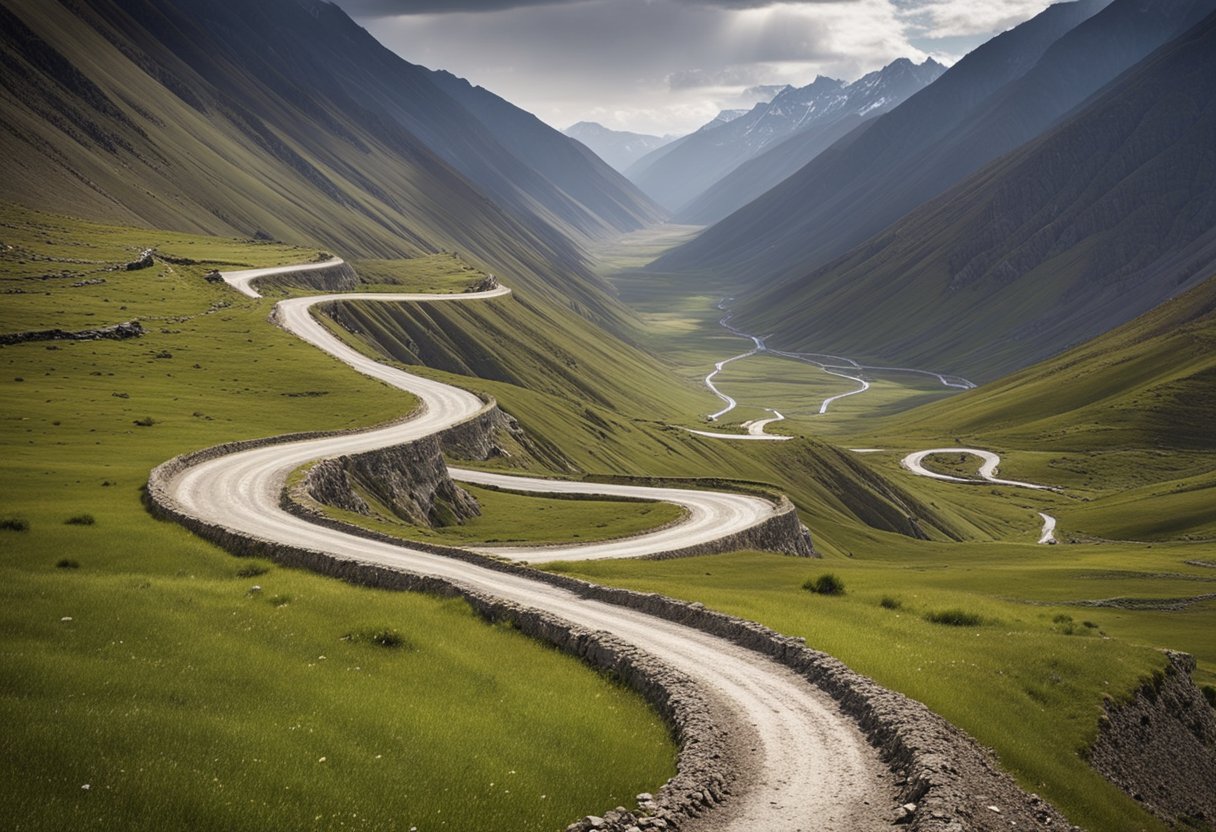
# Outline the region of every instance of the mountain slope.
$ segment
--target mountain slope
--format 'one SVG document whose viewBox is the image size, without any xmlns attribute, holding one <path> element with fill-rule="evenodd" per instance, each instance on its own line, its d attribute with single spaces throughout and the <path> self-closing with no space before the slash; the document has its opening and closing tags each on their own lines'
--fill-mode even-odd
<svg viewBox="0 0 1216 832">
<path fill-rule="evenodd" d="M 974 170 L 949 165 L 950 155 L 941 151 L 967 135 L 968 123 L 987 108 L 994 94 L 1031 72 L 1055 42 L 1105 7 L 1107 0 L 1081 0 L 1052 6 L 1039 15 L 978 47 L 948 70 L 938 80 L 868 127 L 862 134 L 850 134 L 772 190 L 704 232 L 701 236 L 661 258 L 654 266 L 658 271 L 712 270 L 748 281 L 766 281 L 806 272 L 839 255 Z M 924 176 L 928 166 L 933 166 L 934 177 Z"/>
<path fill-rule="evenodd" d="M 661 137 L 624 131 L 613 130 L 597 123 L 584 121 L 576 123 L 563 131 L 566 135 L 582 143 L 608 164 L 618 171 L 623 172 L 648 153 L 670 143 L 676 137 L 668 136 Z"/>
<path fill-rule="evenodd" d="M 533 115 L 513 105 L 491 92 L 444 71 L 431 72 L 431 80 L 454 99 L 464 105 L 504 147 L 589 212 L 590 217 L 576 216 L 563 218 L 588 236 L 628 232 L 661 221 L 663 212 L 622 175 L 582 145 L 545 124 Z"/>
<path fill-rule="evenodd" d="M 835 263 L 795 284 L 773 287 L 745 302 L 742 319 L 747 330 L 777 332 L 770 342 L 959 372 L 977 381 L 992 378 L 1100 334 L 1161 303 L 1216 268 L 1216 104 L 1210 94 L 1211 78 L 1216 77 L 1216 17 L 1215 13 L 1111 84 L 1058 128 L 980 172 Z"/>
<path fill-rule="evenodd" d="M 21 1 L 0 9 L 3 20 L 1 95 L 5 111 L 0 150 L 8 161 L 0 198 L 88 217 L 221 234 L 264 232 L 287 239 L 316 239 L 352 255 L 407 255 L 447 248 L 468 252 L 521 286 L 573 295 L 591 309 L 612 315 L 553 204 L 586 214 L 585 209 L 507 151 L 467 110 L 436 87 L 424 73 L 381 48 L 334 6 L 309 0 L 276 0 L 240 7 L 214 0 L 100 0 L 83 7 Z M 444 146 L 445 159 L 431 148 Z"/>
<path fill-rule="evenodd" d="M 798 116 L 793 132 L 783 137 L 779 130 L 770 131 L 775 139 L 762 147 L 761 152 L 739 165 L 685 205 L 674 219 L 684 224 L 705 225 L 717 222 L 758 197 L 792 175 L 822 152 L 862 123 L 891 110 L 938 78 L 947 69 L 930 58 L 919 66 L 906 59 L 899 59 L 881 70 L 869 74 L 842 89 L 843 100 L 831 103 L 822 111 L 803 115 L 798 112 L 807 104 L 797 99 L 797 89 L 778 96 L 768 107 L 769 112 L 757 126 L 773 120 L 775 111 Z"/>
<path fill-rule="evenodd" d="M 770 101 L 758 104 L 743 116 L 694 134 L 634 179 L 642 190 L 670 209 L 683 212 L 683 207 L 741 164 L 790 137 L 799 134 L 815 135 L 822 131 L 831 130 L 840 122 L 870 117 L 893 107 L 935 79 L 944 68 L 930 59 L 919 67 L 906 59 L 901 59 L 850 84 L 821 76 L 802 88 L 786 87 Z"/>
</svg>

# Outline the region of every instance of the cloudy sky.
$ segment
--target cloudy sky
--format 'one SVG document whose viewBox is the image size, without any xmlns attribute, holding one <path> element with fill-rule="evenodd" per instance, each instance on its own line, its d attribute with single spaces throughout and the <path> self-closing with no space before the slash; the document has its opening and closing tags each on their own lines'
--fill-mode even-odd
<svg viewBox="0 0 1216 832">
<path fill-rule="evenodd" d="M 710 119 L 722 108 L 750 106 L 761 93 L 754 88 L 777 84 L 807 85 L 818 73 L 851 80 L 900 56 L 921 60 L 930 54 L 948 64 L 987 38 L 1032 16 L 1050 4 L 1047 0 L 811 0 L 803 2 L 760 0 L 335 0 L 388 47 L 415 63 L 450 71 L 499 94 L 560 129 L 580 120 L 597 121 L 612 128 L 659 134 L 689 132 Z"/>
</svg>

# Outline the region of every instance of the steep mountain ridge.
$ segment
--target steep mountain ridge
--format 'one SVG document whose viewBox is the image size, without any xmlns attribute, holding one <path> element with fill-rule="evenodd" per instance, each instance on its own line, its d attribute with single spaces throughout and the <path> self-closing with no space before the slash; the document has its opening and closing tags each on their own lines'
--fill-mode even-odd
<svg viewBox="0 0 1216 832">
<path fill-rule="evenodd" d="M 432 83 L 426 74 L 381 47 L 333 5 L 312 0 L 278 0 L 238 6 L 213 0 L 99 0 L 88 5 L 20 2 L 3 7 L 0 94 L 6 111 L 0 149 L 8 161 L 0 198 L 40 208 L 116 221 L 221 234 L 265 232 L 286 239 L 313 239 L 352 255 L 402 256 L 448 248 L 468 252 L 493 270 L 510 273 L 514 282 L 554 295 L 573 295 L 588 312 L 605 320 L 619 315 L 585 267 L 569 218 L 591 216 L 585 208 L 507 151 L 471 113 Z"/>
<path fill-rule="evenodd" d="M 431 71 L 430 78 L 437 86 L 466 107 L 507 150 L 587 210 L 591 215 L 568 220 L 587 236 L 598 237 L 635 230 L 660 221 L 664 212 L 621 174 L 578 142 L 545 124 L 536 117 L 487 90 L 444 71 Z"/>
<path fill-rule="evenodd" d="M 793 90 L 774 99 L 758 126 L 774 119 L 774 111 L 802 110 L 792 134 L 775 128 L 769 132 L 774 137 L 755 155 L 724 176 L 683 207 L 675 217 L 676 222 L 697 225 L 708 225 L 718 221 L 760 196 L 796 172 L 815 157 L 864 122 L 889 111 L 937 79 L 947 68 L 930 58 L 919 65 L 903 58 L 842 88 L 839 96 L 826 102 L 824 111 L 814 111 L 819 102 L 800 100 L 799 91 Z"/>
<path fill-rule="evenodd" d="M 1216 104 L 1210 96 L 1210 80 L 1216 76 L 1216 17 L 1215 13 L 1114 81 L 1057 128 L 988 167 L 839 260 L 796 283 L 771 287 L 743 303 L 741 321 L 751 331 L 777 332 L 770 344 L 868 357 L 959 372 L 975 380 L 991 379 L 1102 333 L 1155 306 L 1216 269 L 1216 159 Z"/>
<path fill-rule="evenodd" d="M 694 222 L 683 208 L 740 165 L 792 136 L 814 135 L 834 128 L 842 122 L 857 122 L 891 108 L 935 79 L 945 68 L 930 59 L 918 66 L 907 59 L 900 59 L 849 84 L 822 75 L 802 88 L 786 87 L 769 101 L 760 103 L 740 117 L 701 129 L 642 173 L 634 176 L 634 181 L 657 202 L 681 213 L 681 222 Z"/>
</svg>

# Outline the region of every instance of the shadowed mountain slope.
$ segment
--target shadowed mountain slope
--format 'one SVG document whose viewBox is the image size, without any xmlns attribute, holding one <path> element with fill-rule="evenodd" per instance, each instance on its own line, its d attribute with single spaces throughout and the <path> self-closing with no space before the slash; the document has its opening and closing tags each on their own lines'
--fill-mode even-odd
<svg viewBox="0 0 1216 832">
<path fill-rule="evenodd" d="M 585 234 L 595 236 L 635 230 L 662 220 L 664 212 L 622 175 L 580 143 L 543 123 L 538 118 L 485 89 L 444 71 L 435 71 L 429 76 L 435 84 L 471 112 L 500 144 L 589 212 L 590 216 L 575 215 L 564 219 Z"/>
<path fill-rule="evenodd" d="M 210 0 L 99 0 L 86 6 L 21 1 L 3 8 L 0 93 L 5 111 L 0 149 L 7 161 L 0 197 L 40 208 L 117 221 L 224 234 L 264 231 L 285 239 L 318 239 L 348 254 L 390 256 L 459 248 L 522 284 L 567 293 L 610 317 L 597 283 L 582 266 L 582 252 L 570 239 L 574 223 L 610 227 L 503 147 L 471 113 L 432 83 L 426 70 L 408 64 L 379 45 L 332 4 L 303 0 L 234 4 Z"/>
<path fill-rule="evenodd" d="M 977 380 L 990 379 L 1098 335 L 1161 303 L 1216 269 L 1216 104 L 1211 95 L 1211 79 L 1216 76 L 1216 13 L 1115 81 L 1058 128 L 987 168 L 833 264 L 805 278 L 748 298 L 741 318 L 748 331 L 776 332 L 773 343 L 950 370 Z"/>
<path fill-rule="evenodd" d="M 822 76 L 802 88 L 786 87 L 770 101 L 758 104 L 739 118 L 696 132 L 642 173 L 634 175 L 634 182 L 661 204 L 682 214 L 680 222 L 696 222 L 690 214 L 684 214 L 690 203 L 734 169 L 793 136 L 806 135 L 811 142 L 825 130 L 838 137 L 843 134 L 840 124 L 856 123 L 890 109 L 937 78 L 945 68 L 930 59 L 918 66 L 906 59 L 900 59 L 849 84 Z M 744 202 L 735 202 L 731 210 Z"/>
<path fill-rule="evenodd" d="M 1096 90 L 1201 17 L 1197 10 L 1212 8 L 1211 0 L 1118 0 L 1106 8 L 1103 0 L 1053 5 L 1038 16 L 975 49 L 930 86 L 859 133 L 855 131 L 771 191 L 714 226 L 693 241 L 659 259 L 654 268 L 661 271 L 707 270 L 736 275 L 744 282 L 762 282 L 801 277 L 837 257 L 986 164 L 1043 132 Z"/>
</svg>

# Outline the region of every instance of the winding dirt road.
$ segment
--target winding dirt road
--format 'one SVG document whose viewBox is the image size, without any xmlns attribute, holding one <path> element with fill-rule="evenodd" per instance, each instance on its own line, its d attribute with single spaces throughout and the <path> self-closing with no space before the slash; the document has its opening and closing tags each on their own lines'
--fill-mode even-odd
<svg viewBox="0 0 1216 832">
<path fill-rule="evenodd" d="M 1000 462 L 1000 456 L 994 452 L 971 448 L 937 448 L 910 453 L 901 460 L 901 466 L 917 475 L 944 481 L 967 484 L 993 484 L 1057 492 L 1062 490 L 1056 487 L 1021 481 L 1002 479 L 995 476 Z M 983 460 L 978 472 L 979 479 L 958 477 L 931 471 L 923 466 L 924 458 L 936 454 L 963 454 L 976 456 Z M 1055 517 L 1043 512 L 1038 512 L 1043 524 L 1038 544 L 1048 545 L 1057 543 L 1054 533 L 1057 522 Z"/>
<path fill-rule="evenodd" d="M 860 376 L 864 371 L 924 375 L 937 379 L 943 386 L 965 390 L 975 388 L 973 383 L 959 376 L 912 368 L 865 365 L 846 357 L 816 353 L 799 353 L 768 348 L 765 338 L 744 332 L 730 323 L 733 313 L 728 313 L 719 320 L 719 325 L 735 336 L 751 340 L 754 345 L 753 349 L 715 363 L 715 368 L 704 379 L 705 386 L 726 405 L 706 418 L 710 421 L 715 421 L 736 408 L 738 403 L 734 398 L 722 392 L 713 381 L 727 364 L 761 354 L 791 359 L 812 365 L 830 375 L 856 382 L 858 388 L 825 398 L 818 409 L 819 416 L 827 414 L 831 405 L 839 400 L 866 392 L 871 388 L 870 382 Z M 767 424 L 784 419 L 776 410 L 765 408 L 779 417 L 743 423 L 748 429 L 748 435 L 696 430 L 690 430 L 693 434 L 720 439 L 751 439 L 784 440 L 791 437 L 765 434 L 764 428 Z M 718 305 L 719 310 L 726 311 L 726 305 L 734 298 L 723 298 Z"/>
<path fill-rule="evenodd" d="M 722 723 L 731 726 L 734 743 L 749 775 L 726 806 L 684 827 L 757 832 L 848 832 L 888 828 L 892 808 L 888 773 L 857 727 L 827 695 L 776 662 L 714 636 L 626 608 L 585 599 L 566 590 L 516 575 L 314 525 L 279 508 L 279 496 L 288 473 L 306 462 L 323 457 L 360 452 L 421 438 L 479 412 L 486 405 L 468 392 L 377 363 L 342 343 L 308 314 L 311 306 L 342 299 L 421 302 L 476 302 L 508 295 L 508 288 L 460 295 L 400 294 L 342 294 L 284 300 L 277 305 L 273 317 L 281 326 L 363 373 L 419 397 L 424 407 L 410 420 L 357 433 L 279 444 L 234 453 L 184 469 L 168 485 L 169 493 L 184 514 L 256 537 L 325 552 L 332 556 L 424 575 L 433 575 L 618 636 L 638 646 L 691 677 L 709 696 Z M 710 515 L 705 531 L 720 522 L 716 533 L 725 535 L 734 522 L 747 524 L 759 508 L 747 500 L 732 499 L 733 521 L 720 504 L 705 502 L 705 491 L 677 497 L 695 502 Z M 230 278 L 240 291 L 253 292 L 245 273 Z M 551 491 L 555 483 L 543 480 L 543 487 Z M 636 555 L 639 538 L 631 541 Z M 464 477 L 485 475 L 462 472 Z"/>
</svg>

